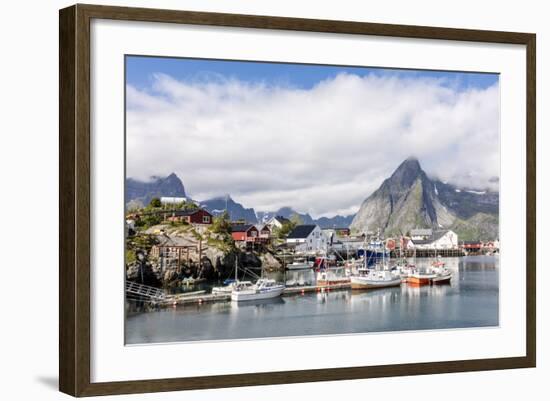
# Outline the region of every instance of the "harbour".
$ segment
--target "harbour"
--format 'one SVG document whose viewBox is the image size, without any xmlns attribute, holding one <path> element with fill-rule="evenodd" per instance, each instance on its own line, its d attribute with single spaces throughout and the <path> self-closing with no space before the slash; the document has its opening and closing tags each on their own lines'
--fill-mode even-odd
<svg viewBox="0 0 550 401">
<path fill-rule="evenodd" d="M 280 297 L 242 302 L 232 302 L 229 294 L 213 295 L 207 289 L 174 295 L 159 303 L 157 308 L 141 312 L 135 311 L 127 316 L 126 344 L 157 342 L 237 339 L 283 336 L 365 333 L 373 332 L 497 326 L 499 322 L 498 304 L 499 256 L 481 255 L 445 258 L 446 267 L 452 272 L 452 279 L 448 284 L 414 285 L 404 282 L 400 286 L 356 291 L 351 289 L 350 283 L 324 285 L 310 284 L 307 277 L 297 278 L 310 285 L 287 286 Z M 292 272 L 285 280 L 293 280 L 294 275 L 314 275 L 313 270 Z M 427 265 L 433 262 L 429 258 L 417 258 L 418 266 Z M 281 281 L 280 272 L 270 274 L 272 278 Z"/>
</svg>

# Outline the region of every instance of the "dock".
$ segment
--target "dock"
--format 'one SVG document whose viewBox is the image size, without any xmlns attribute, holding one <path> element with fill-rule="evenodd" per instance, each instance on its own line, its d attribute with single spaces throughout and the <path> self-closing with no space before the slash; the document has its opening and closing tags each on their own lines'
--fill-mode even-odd
<svg viewBox="0 0 550 401">
<path fill-rule="evenodd" d="M 314 292 L 336 291 L 339 290 L 347 290 L 351 289 L 351 283 L 345 283 L 343 284 L 317 285 L 309 286 L 300 286 L 286 287 L 282 295 L 285 296 L 300 294 Z"/>
<path fill-rule="evenodd" d="M 217 294 L 205 293 L 205 291 L 197 291 L 192 293 L 184 293 L 171 296 L 166 296 L 159 304 L 162 306 L 170 306 L 187 305 L 208 303 L 217 302 L 227 302 L 231 300 L 231 294 Z M 351 283 L 346 283 L 344 284 L 318 285 L 306 286 L 287 287 L 283 292 L 282 296 L 289 296 L 315 292 L 322 292 L 343 290 L 347 290 L 351 289 Z"/>
</svg>

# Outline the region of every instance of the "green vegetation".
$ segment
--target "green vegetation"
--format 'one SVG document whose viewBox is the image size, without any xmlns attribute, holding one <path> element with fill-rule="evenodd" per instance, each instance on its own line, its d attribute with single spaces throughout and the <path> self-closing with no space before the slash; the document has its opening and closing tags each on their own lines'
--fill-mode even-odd
<svg viewBox="0 0 550 401">
<path fill-rule="evenodd" d="M 126 242 L 125 262 L 128 264 L 135 262 L 136 258 L 136 251 L 141 250 L 146 251 L 148 255 L 153 245 L 157 244 L 157 240 L 154 236 L 143 234 L 137 234 L 131 237 L 127 237 Z"/>
<path fill-rule="evenodd" d="M 140 215 L 135 222 L 135 226 L 137 229 L 144 230 L 148 229 L 150 227 L 161 223 L 163 219 L 161 214 L 143 214 L 145 215 Z"/>
<path fill-rule="evenodd" d="M 193 210 L 198 209 L 198 207 L 195 203 L 191 202 L 185 202 L 186 201 L 176 204 L 174 208 L 177 210 Z"/>
<path fill-rule="evenodd" d="M 155 197 L 151 199 L 149 206 L 152 208 L 160 208 L 162 205 L 160 198 L 156 197 Z"/>
<path fill-rule="evenodd" d="M 174 210 L 191 210 L 198 209 L 198 206 L 192 202 L 182 202 L 178 204 L 170 206 L 165 205 L 163 206 L 159 198 L 155 196 L 146 207 L 140 208 L 133 207 L 133 208 L 126 211 L 134 213 L 138 216 L 135 222 L 135 226 L 137 230 L 144 231 L 151 227 L 162 223 L 164 219 L 163 214 L 168 214 Z M 184 221 L 177 221 L 175 222 L 170 222 L 170 226 L 177 227 L 187 225 L 189 224 Z"/>
<path fill-rule="evenodd" d="M 224 213 L 217 217 L 213 217 L 213 222 L 210 228 L 210 230 L 214 233 L 223 234 L 227 234 L 231 235 L 231 222 L 229 218 L 229 214 L 225 210 Z"/>
<path fill-rule="evenodd" d="M 231 229 L 231 222 L 228 214 L 226 210 L 223 214 L 213 219 L 213 224 L 209 227 L 209 231 L 214 234 L 216 234 L 216 238 L 210 237 L 207 241 L 209 245 L 215 246 L 223 250 L 230 250 L 234 249 L 234 242 L 232 238 Z"/>
<path fill-rule="evenodd" d="M 499 221 L 498 216 L 496 216 L 484 213 L 478 213 L 466 220 L 460 219 L 456 220 L 450 229 L 454 231 L 458 235 L 459 241 L 464 241 L 483 240 L 481 241 L 493 240 L 499 237 L 498 227 Z"/>
<path fill-rule="evenodd" d="M 304 224 L 303 219 L 297 214 L 295 213 L 291 215 L 289 219 L 292 224 L 294 224 L 294 226 L 293 228 L 297 226 L 297 225 L 301 225 Z"/>
<path fill-rule="evenodd" d="M 276 238 L 280 240 L 284 240 L 288 235 L 297 225 L 302 224 L 301 221 L 302 221 L 300 217 L 296 215 L 293 215 L 289 221 L 285 221 L 282 226 L 281 228 L 275 227 L 273 230 L 273 234 Z"/>
<path fill-rule="evenodd" d="M 209 237 L 206 241 L 207 245 L 214 247 L 224 252 L 225 253 L 227 253 L 234 250 L 235 248 L 233 240 L 229 241 L 228 242 L 226 238 L 222 239 L 215 238 L 211 237 Z"/>
<path fill-rule="evenodd" d="M 126 249 L 125 256 L 125 263 L 127 264 L 131 264 L 135 262 L 137 260 L 136 257 L 135 251 L 130 249 Z"/>
</svg>

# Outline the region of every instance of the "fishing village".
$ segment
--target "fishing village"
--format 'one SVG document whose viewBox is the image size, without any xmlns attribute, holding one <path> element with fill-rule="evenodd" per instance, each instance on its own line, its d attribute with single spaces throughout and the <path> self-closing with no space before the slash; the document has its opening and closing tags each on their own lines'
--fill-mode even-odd
<svg viewBox="0 0 550 401">
<path fill-rule="evenodd" d="M 387 287 L 449 285 L 453 279 L 453 270 L 446 267 L 446 258 L 470 255 L 499 255 L 499 241 L 461 241 L 457 234 L 450 229 L 413 228 L 403 235 L 384 238 L 379 229 L 353 234 L 350 228 L 323 228 L 315 224 L 303 224 L 298 216 L 274 216 L 261 224 L 251 224 L 245 221 L 232 221 L 225 210 L 217 216 L 184 198 L 172 197 L 152 198 L 148 207 L 126 214 L 127 243 L 126 301 L 147 308 L 170 307 L 217 302 L 251 302 L 316 292 L 347 291 L 370 291 Z"/>
<path fill-rule="evenodd" d="M 157 74 L 167 60 L 144 59 L 127 64 L 135 69 L 127 106 L 127 150 L 123 213 L 119 222 L 125 225 L 125 342 L 131 344 L 380 332 L 494 326 L 499 324 L 500 185 L 498 96 L 488 103 L 484 97 L 473 105 L 458 106 L 470 96 L 472 81 L 451 89 L 444 82 L 463 79 L 452 74 L 441 80 L 418 70 L 406 77 L 392 69 L 257 62 L 172 60 L 166 74 Z M 496 77 L 491 80 L 491 97 L 499 91 Z M 430 99 L 426 105 L 416 99 Z"/>
</svg>

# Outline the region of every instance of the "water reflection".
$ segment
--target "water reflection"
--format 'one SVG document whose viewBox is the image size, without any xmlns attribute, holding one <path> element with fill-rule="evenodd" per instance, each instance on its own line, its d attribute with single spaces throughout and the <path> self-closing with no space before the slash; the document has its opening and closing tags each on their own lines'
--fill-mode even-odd
<svg viewBox="0 0 550 401">
<path fill-rule="evenodd" d="M 498 326 L 498 258 L 490 256 L 469 257 L 460 258 L 445 258 L 446 267 L 453 272 L 451 284 L 415 287 L 405 284 L 397 287 L 355 292 L 349 291 L 333 291 L 299 294 L 281 298 L 241 303 L 228 302 L 194 305 L 133 315 L 127 318 L 126 339 L 128 343 L 183 341 L 269 337 L 427 329 Z M 316 274 L 311 270 L 290 272 L 286 280 L 314 280 Z M 428 265 L 432 260 L 416 259 L 418 266 Z"/>
<path fill-rule="evenodd" d="M 285 303 L 285 300 L 281 297 L 276 297 L 278 298 L 264 299 L 252 300 L 237 302 L 231 302 L 231 307 L 241 308 L 249 308 L 253 307 L 260 308 L 269 308 L 270 305 L 280 305 Z"/>
</svg>

